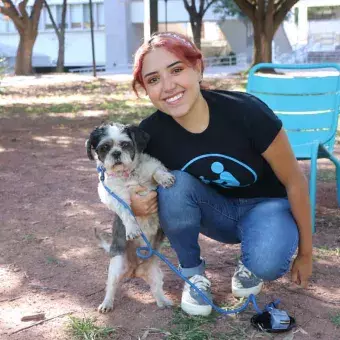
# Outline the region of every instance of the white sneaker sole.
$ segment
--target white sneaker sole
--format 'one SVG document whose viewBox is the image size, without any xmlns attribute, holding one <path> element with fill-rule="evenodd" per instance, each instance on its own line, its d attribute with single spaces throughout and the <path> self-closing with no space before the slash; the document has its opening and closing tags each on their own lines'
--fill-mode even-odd
<svg viewBox="0 0 340 340">
<path fill-rule="evenodd" d="M 212 310 L 212 306 L 208 305 L 201 305 L 191 304 L 187 302 L 183 301 L 181 303 L 181 307 L 183 311 L 190 315 L 203 316 L 207 316 L 211 314 Z"/>
<path fill-rule="evenodd" d="M 240 288 L 242 289 L 232 287 L 232 293 L 234 296 L 235 297 L 241 298 L 246 297 L 246 298 L 250 296 L 251 294 L 256 295 L 258 295 L 261 291 L 263 286 L 263 282 L 260 283 L 260 284 L 254 287 L 250 288 Z"/>
</svg>

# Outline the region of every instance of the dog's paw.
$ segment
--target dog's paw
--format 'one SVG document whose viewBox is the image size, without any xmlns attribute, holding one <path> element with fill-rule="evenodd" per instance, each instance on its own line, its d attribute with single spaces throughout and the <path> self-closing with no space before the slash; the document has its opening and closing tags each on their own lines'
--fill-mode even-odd
<svg viewBox="0 0 340 340">
<path fill-rule="evenodd" d="M 104 314 L 110 312 L 113 308 L 113 302 L 106 301 L 104 300 L 102 304 L 99 305 L 97 309 L 98 311 L 99 312 Z"/>
<path fill-rule="evenodd" d="M 136 238 L 140 236 L 142 232 L 142 231 L 138 225 L 134 225 L 134 226 L 127 228 L 126 229 L 126 240 L 131 240 Z"/>
<path fill-rule="evenodd" d="M 175 182 L 175 176 L 169 172 L 161 170 L 157 170 L 159 171 L 156 171 L 153 177 L 158 184 L 165 188 L 168 188 L 172 186 Z"/>
<path fill-rule="evenodd" d="M 160 308 L 164 308 L 173 306 L 173 301 L 170 299 L 164 296 L 163 298 L 157 301 L 157 306 Z"/>
</svg>

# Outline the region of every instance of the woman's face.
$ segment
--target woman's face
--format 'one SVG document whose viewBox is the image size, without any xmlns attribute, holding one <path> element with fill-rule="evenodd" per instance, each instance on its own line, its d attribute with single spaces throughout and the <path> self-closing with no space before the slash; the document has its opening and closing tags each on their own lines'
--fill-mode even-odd
<svg viewBox="0 0 340 340">
<path fill-rule="evenodd" d="M 197 99 L 200 92 L 199 80 L 201 79 L 200 71 L 186 65 L 177 57 L 173 54 L 169 52 L 164 48 L 157 48 L 145 55 L 142 70 L 142 75 L 145 88 L 148 96 L 155 107 L 174 118 L 180 118 L 186 115 L 193 106 Z"/>
</svg>

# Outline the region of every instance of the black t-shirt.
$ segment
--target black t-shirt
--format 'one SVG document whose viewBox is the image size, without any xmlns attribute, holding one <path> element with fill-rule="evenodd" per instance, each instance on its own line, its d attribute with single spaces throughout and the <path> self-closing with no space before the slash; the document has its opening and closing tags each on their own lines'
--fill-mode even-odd
<svg viewBox="0 0 340 340">
<path fill-rule="evenodd" d="M 170 170 L 180 170 L 188 172 L 203 182 L 212 186 L 219 192 L 228 197 L 242 198 L 259 197 L 283 197 L 287 196 L 285 188 L 274 173 L 267 161 L 261 155 L 273 141 L 282 127 L 282 123 L 266 104 L 255 97 L 246 93 L 223 91 L 207 91 L 203 90 L 202 93 L 208 104 L 210 116 L 209 125 L 203 133 L 192 133 L 186 130 L 171 117 L 160 111 L 156 112 L 141 122 L 140 127 L 150 135 L 151 139 L 145 152 L 158 159 Z"/>
</svg>

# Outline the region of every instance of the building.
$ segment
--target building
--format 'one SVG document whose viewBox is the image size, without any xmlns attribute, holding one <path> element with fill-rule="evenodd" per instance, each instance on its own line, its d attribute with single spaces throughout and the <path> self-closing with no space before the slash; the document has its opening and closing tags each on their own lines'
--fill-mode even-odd
<svg viewBox="0 0 340 340">
<path fill-rule="evenodd" d="M 132 62 L 133 53 L 147 34 L 145 22 L 149 22 L 148 6 L 149 0 L 93 0 L 93 5 L 95 48 L 97 65 L 106 66 L 107 71 L 121 67 L 125 67 Z M 333 49 L 340 44 L 340 0 L 323 0 L 321 9 L 319 0 L 300 0 L 292 10 L 291 15 L 284 22 L 276 33 L 273 44 L 276 54 L 290 54 L 297 49 L 310 44 L 315 47 L 319 40 L 319 48 L 324 50 L 328 40 L 329 49 Z M 214 13 L 212 6 L 204 16 L 204 22 L 202 30 L 202 48 L 206 57 L 222 56 L 232 52 L 238 54 L 244 54 L 251 60 L 253 45 L 252 26 L 249 22 L 233 17 L 228 17 L 222 22 L 220 15 Z M 92 65 L 89 4 L 87 0 L 68 0 L 67 23 L 65 47 L 65 66 L 71 68 L 88 67 Z M 52 67 L 56 65 L 58 48 L 58 42 L 46 9 L 43 10 L 39 24 L 39 34 L 34 48 L 33 67 Z M 165 25 L 170 30 L 191 34 L 189 19 L 182 0 L 158 0 L 158 10 L 159 30 L 165 30 Z M 19 39 L 14 25 L 0 13 L 0 54 L 13 58 Z M 47 0 L 57 23 L 61 21 L 62 0 Z M 29 0 L 28 5 L 29 12 L 34 1 Z"/>
</svg>

